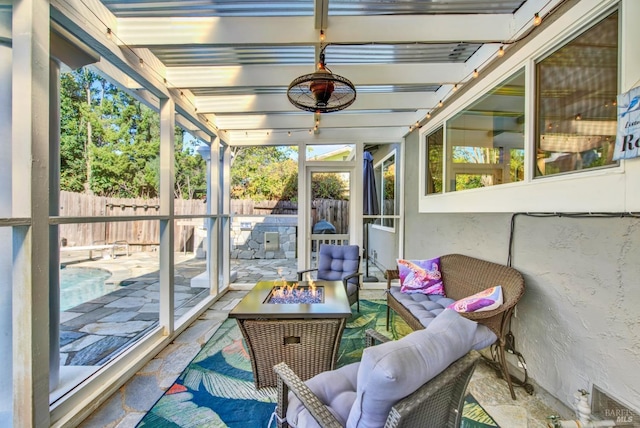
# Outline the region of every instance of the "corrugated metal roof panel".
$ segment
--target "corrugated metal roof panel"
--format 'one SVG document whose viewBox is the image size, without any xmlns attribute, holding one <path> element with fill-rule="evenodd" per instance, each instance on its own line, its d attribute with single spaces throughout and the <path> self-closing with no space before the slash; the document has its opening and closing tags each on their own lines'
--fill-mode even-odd
<svg viewBox="0 0 640 428">
<path fill-rule="evenodd" d="M 286 65 L 299 64 L 315 64 L 315 49 L 311 46 L 248 46 L 226 47 L 200 46 L 158 47 L 152 47 L 152 51 L 167 67 L 182 66 L 246 65 L 265 64 Z"/>
<path fill-rule="evenodd" d="M 277 1 L 267 0 L 102 0 L 103 4 L 115 15 L 119 17 L 176 17 L 197 16 L 240 17 L 263 16 L 312 16 L 314 11 L 314 0 L 281 0 Z"/>
<path fill-rule="evenodd" d="M 481 43 L 441 43 L 437 44 L 419 43 L 409 44 L 329 45 L 325 51 L 327 64 L 363 64 L 386 63 L 435 63 L 466 62 L 480 47 Z"/>
<path fill-rule="evenodd" d="M 445 1 L 435 0 L 423 1 L 401 0 L 329 0 L 329 15 L 370 15 L 429 14 L 482 14 L 505 13 L 513 13 L 519 9 L 526 0 L 449 0 Z"/>
<path fill-rule="evenodd" d="M 312 16 L 314 12 L 314 0 L 162 0 L 103 0 L 103 4 L 119 17 L 149 16 L 153 17 L 170 16 L 182 17 L 187 16 L 246 16 Z M 330 0 L 329 5 L 329 15 L 388 15 L 411 14 L 476 14 L 513 13 L 521 7 L 525 0 L 450 0 L 446 1 L 382 0 Z"/>
<path fill-rule="evenodd" d="M 188 66 L 241 65 L 282 65 L 315 64 L 315 49 L 311 46 L 250 46 L 224 47 L 204 46 L 159 47 L 151 47 L 152 52 L 168 67 Z M 463 63 L 477 51 L 482 44 L 476 43 L 455 43 L 433 44 L 416 43 L 412 44 L 328 45 L 325 51 L 327 64 L 374 64 L 397 63 Z"/>
</svg>

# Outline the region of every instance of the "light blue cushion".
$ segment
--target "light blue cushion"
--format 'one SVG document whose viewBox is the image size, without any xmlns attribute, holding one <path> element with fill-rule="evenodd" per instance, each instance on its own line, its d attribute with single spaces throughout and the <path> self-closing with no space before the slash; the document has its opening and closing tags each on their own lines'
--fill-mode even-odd
<svg viewBox="0 0 640 428">
<path fill-rule="evenodd" d="M 469 352 L 474 342 L 477 323 L 462 317 L 453 310 L 446 309 L 428 325 L 426 329 L 413 332 L 399 340 L 387 342 L 364 350 L 357 378 L 357 395 L 347 421 L 347 428 L 378 428 L 384 426 L 388 413 L 393 405 L 441 372 L 453 362 Z"/>
<path fill-rule="evenodd" d="M 358 245 L 338 245 L 320 244 L 317 278 L 322 280 L 341 281 L 344 277 L 359 271 L 360 251 Z M 349 280 L 349 283 L 358 284 L 359 280 L 357 276 Z"/>
<path fill-rule="evenodd" d="M 340 422 L 344 426 L 356 397 L 356 384 L 357 374 L 360 363 L 356 362 L 342 367 L 338 369 L 321 373 L 306 381 L 306 384 L 329 410 Z M 294 394 L 289 392 L 289 406 L 287 410 L 286 417 L 289 424 L 294 428 L 315 428 L 319 426 L 313 417 Z"/>
<path fill-rule="evenodd" d="M 454 300 L 446 297 L 435 295 L 426 295 L 419 293 L 409 294 L 400 292 L 400 286 L 392 286 L 388 292 L 415 316 L 426 329 L 450 304 L 455 302 Z M 487 326 L 480 324 L 477 329 L 472 349 L 477 350 L 481 350 L 492 344 L 497 340 L 497 336 Z"/>
</svg>

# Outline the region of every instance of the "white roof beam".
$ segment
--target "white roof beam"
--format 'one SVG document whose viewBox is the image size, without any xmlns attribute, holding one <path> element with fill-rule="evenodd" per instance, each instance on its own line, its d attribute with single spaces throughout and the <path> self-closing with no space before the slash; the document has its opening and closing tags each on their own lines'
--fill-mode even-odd
<svg viewBox="0 0 640 428">
<path fill-rule="evenodd" d="M 328 24 L 328 18 L 329 0 L 314 0 L 314 12 L 315 28 L 318 30 L 325 29 Z"/>
<path fill-rule="evenodd" d="M 117 37 L 129 46 L 203 45 L 231 45 L 235 44 L 258 45 L 313 45 L 319 43 L 319 33 L 314 23 L 314 17 L 202 17 L 170 18 L 155 17 L 151 18 L 119 18 Z M 511 38 L 513 27 L 513 19 L 511 14 L 447 15 L 438 14 L 424 16 L 406 15 L 388 16 L 332 16 L 326 29 L 326 43 L 411 43 L 418 41 L 434 43 L 445 42 L 472 41 L 482 42 L 507 40 Z M 291 34 L 296 34 L 294 42 L 291 38 Z"/>
<path fill-rule="evenodd" d="M 302 114 L 280 114 L 270 115 L 266 114 L 244 115 L 219 115 L 215 116 L 216 125 L 223 130 L 277 129 L 288 130 L 314 128 L 313 113 Z M 320 129 L 339 127 L 345 128 L 356 127 L 396 127 L 409 126 L 416 121 L 414 112 L 404 112 L 402 113 L 352 113 L 338 114 L 334 113 L 321 116 Z"/>
<path fill-rule="evenodd" d="M 302 65 L 248 65 L 244 66 L 213 66 L 191 67 L 175 67 L 167 68 L 167 79 L 170 86 L 186 88 L 217 87 L 244 86 L 288 86 L 291 81 L 301 75 L 314 72 L 313 67 Z M 465 68 L 463 63 L 450 64 L 433 63 L 431 64 L 386 64 L 330 66 L 333 73 L 346 77 L 356 85 L 422 84 L 447 82 L 453 84 L 459 82 L 464 76 Z"/>
<path fill-rule="evenodd" d="M 369 127 L 359 128 L 340 128 L 326 129 L 320 128 L 319 132 L 309 134 L 307 130 L 293 130 L 292 134 L 289 138 L 287 131 L 279 131 L 271 132 L 267 135 L 266 130 L 240 131 L 230 131 L 229 134 L 231 138 L 228 143 L 233 146 L 268 145 L 295 145 L 302 142 L 321 144 L 326 143 L 333 143 L 340 144 L 344 143 L 365 142 L 373 143 L 377 142 L 384 143 L 400 142 L 402 138 L 409 129 L 405 126 L 400 127 L 374 128 Z"/>
<path fill-rule="evenodd" d="M 241 95 L 219 96 L 200 96 L 195 99 L 198 111 L 204 113 L 239 113 L 282 112 L 298 111 L 289 101 L 285 94 L 265 94 L 261 95 Z M 376 110 L 387 109 L 394 110 L 403 109 L 434 108 L 438 101 L 435 93 L 409 92 L 397 92 L 393 93 L 363 93 L 357 94 L 356 100 L 350 108 L 352 110 Z"/>
</svg>

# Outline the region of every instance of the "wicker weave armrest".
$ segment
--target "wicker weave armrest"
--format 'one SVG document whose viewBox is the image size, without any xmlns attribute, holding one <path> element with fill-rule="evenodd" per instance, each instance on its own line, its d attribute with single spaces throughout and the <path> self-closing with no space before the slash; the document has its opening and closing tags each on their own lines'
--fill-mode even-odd
<svg viewBox="0 0 640 428">
<path fill-rule="evenodd" d="M 303 274 L 306 273 L 315 271 L 319 270 L 316 268 L 312 268 L 314 269 L 310 269 L 299 271 L 297 272 L 298 278 L 299 281 L 303 280 Z"/>
<path fill-rule="evenodd" d="M 365 333 L 365 338 L 366 342 L 365 347 L 369 347 L 375 345 L 376 341 L 380 343 L 382 343 L 390 341 L 391 339 L 384 335 L 373 329 L 367 329 Z"/>
<path fill-rule="evenodd" d="M 395 279 L 399 279 L 399 270 L 395 269 L 397 270 L 386 270 L 385 275 L 385 276 L 387 280 L 387 290 L 389 290 L 391 286 L 391 281 Z"/>
<path fill-rule="evenodd" d="M 472 351 L 453 363 L 441 373 L 393 406 L 388 417 L 386 427 L 394 427 L 401 424 L 402 419 L 410 420 L 417 426 L 447 426 L 456 427 L 460 426 L 464 404 L 465 394 L 469 381 L 480 358 L 480 353 Z"/>
<path fill-rule="evenodd" d="M 278 408 L 284 411 L 286 408 L 284 400 L 288 400 L 285 385 L 287 386 L 316 420 L 321 427 L 326 428 L 342 428 L 341 424 L 327 408 L 297 375 L 284 363 L 280 363 L 273 367 L 278 377 L 278 392 L 282 391 L 278 398 Z"/>
</svg>

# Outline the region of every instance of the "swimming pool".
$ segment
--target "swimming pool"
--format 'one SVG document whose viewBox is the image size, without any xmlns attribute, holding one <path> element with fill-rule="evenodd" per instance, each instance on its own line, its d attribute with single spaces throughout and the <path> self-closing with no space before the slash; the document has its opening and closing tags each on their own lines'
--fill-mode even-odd
<svg viewBox="0 0 640 428">
<path fill-rule="evenodd" d="M 103 269 L 93 268 L 65 267 L 60 270 L 60 311 L 64 311 L 119 289 L 123 288 L 118 285 L 105 283 L 107 279 L 111 277 L 111 273 Z"/>
</svg>

